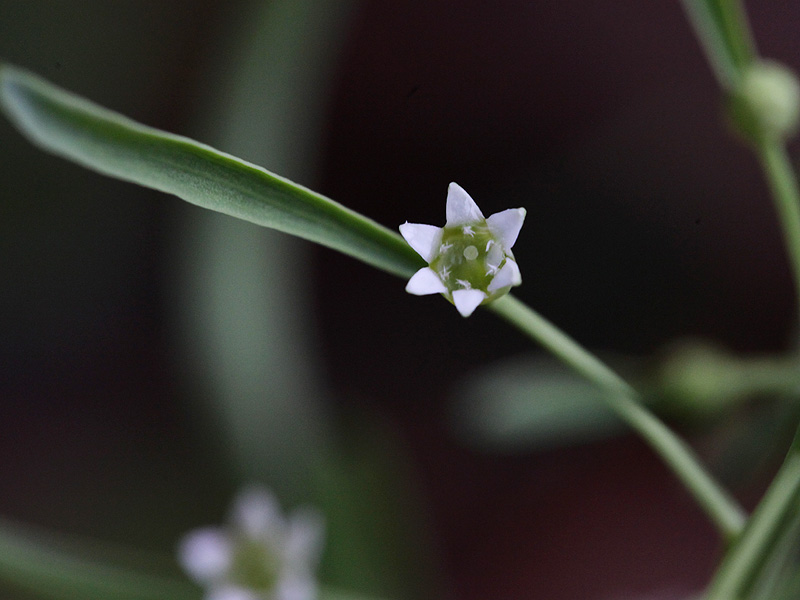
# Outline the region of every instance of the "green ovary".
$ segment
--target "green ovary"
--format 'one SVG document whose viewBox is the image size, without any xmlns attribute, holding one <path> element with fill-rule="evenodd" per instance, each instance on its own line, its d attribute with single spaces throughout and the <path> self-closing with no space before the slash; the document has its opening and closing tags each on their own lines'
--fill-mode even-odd
<svg viewBox="0 0 800 600">
<path fill-rule="evenodd" d="M 232 582 L 249 589 L 259 591 L 268 591 L 274 589 L 279 577 L 280 564 L 279 559 L 265 544 L 259 541 L 245 539 L 238 543 L 234 553 L 230 575 Z"/>
<path fill-rule="evenodd" d="M 430 264 L 430 268 L 436 272 L 448 290 L 447 296 L 451 299 L 452 291 L 464 289 L 477 289 L 487 293 L 487 300 L 493 299 L 499 294 L 488 292 L 488 287 L 494 276 L 504 263 L 506 256 L 499 243 L 495 240 L 484 221 L 462 226 L 444 227 L 441 244 L 436 257 Z"/>
</svg>

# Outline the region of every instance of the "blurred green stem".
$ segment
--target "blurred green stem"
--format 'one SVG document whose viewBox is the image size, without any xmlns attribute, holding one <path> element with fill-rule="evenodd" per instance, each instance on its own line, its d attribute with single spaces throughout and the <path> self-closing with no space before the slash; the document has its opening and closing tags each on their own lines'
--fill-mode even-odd
<svg viewBox="0 0 800 600">
<path fill-rule="evenodd" d="M 734 62 L 740 70 L 748 65 L 756 58 L 757 54 L 755 43 L 751 34 L 745 10 L 741 0 L 712 0 L 711 4 L 715 4 L 720 15 L 721 27 L 728 42 Z"/>
<path fill-rule="evenodd" d="M 727 540 L 732 540 L 742 531 L 746 518 L 745 513 L 723 488 L 708 474 L 687 444 L 677 436 L 642 404 L 638 393 L 625 381 L 576 342 L 525 304 L 510 295 L 491 303 L 490 308 L 548 350 L 569 366 L 606 392 L 604 396 L 610 409 L 642 436 L 645 441 L 657 452 L 691 493 Z"/>
<path fill-rule="evenodd" d="M 752 590 L 764 568 L 779 551 L 777 541 L 787 522 L 796 519 L 800 505 L 800 428 L 781 468 L 747 524 L 742 534 L 726 555 L 707 592 L 707 600 L 728 600 L 746 597 Z M 739 81 L 743 70 L 753 63 L 758 57 L 749 29 L 747 18 L 740 0 L 684 0 L 684 6 L 722 88 L 731 92 Z M 796 175 L 793 169 L 783 140 L 767 134 L 758 137 L 754 150 L 760 162 L 777 210 L 794 279 L 797 305 L 800 311 L 800 196 Z"/>
<path fill-rule="evenodd" d="M 694 29 L 717 79 L 722 87 L 729 90 L 734 88 L 739 81 L 742 69 L 753 61 L 756 55 L 755 45 L 749 30 L 745 12 L 740 0 L 682 0 L 684 10 Z"/>
<path fill-rule="evenodd" d="M 750 30 L 741 0 L 683 0 L 683 6 L 721 87 L 730 93 L 741 79 L 742 72 L 759 57 Z M 765 135 L 754 148 L 774 198 L 793 272 L 798 306 L 800 311 L 800 194 L 798 190 L 796 176 L 787 155 L 785 144 L 779 139 Z"/>
<path fill-rule="evenodd" d="M 767 139 L 760 143 L 756 151 L 772 194 L 782 228 L 787 251 L 793 272 L 798 306 L 800 311 L 800 192 L 798 188 L 797 180 L 785 147 L 783 143 L 777 140 Z"/>
<path fill-rule="evenodd" d="M 785 524 L 797 510 L 800 503 L 800 432 L 799 432 L 781 468 L 747 524 L 740 538 L 725 557 L 709 587 L 705 600 L 729 600 L 744 597 L 758 577 L 760 569 L 768 560 Z"/>
</svg>

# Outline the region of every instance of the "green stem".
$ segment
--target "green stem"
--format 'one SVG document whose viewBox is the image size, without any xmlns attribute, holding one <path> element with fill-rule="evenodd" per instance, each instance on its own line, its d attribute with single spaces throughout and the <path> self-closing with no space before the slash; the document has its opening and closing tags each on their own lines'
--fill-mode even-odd
<svg viewBox="0 0 800 600">
<path fill-rule="evenodd" d="M 708 0 L 681 0 L 688 19 L 692 26 L 703 49 L 716 78 L 723 88 L 734 88 L 739 78 L 739 69 L 733 53 L 730 48 L 729 42 L 715 16 L 715 5 Z"/>
<path fill-rule="evenodd" d="M 733 600 L 743 597 L 757 577 L 760 568 L 765 562 L 772 546 L 782 529 L 781 525 L 797 506 L 800 496 L 800 453 L 795 446 L 787 457 L 783 465 L 756 509 L 737 543 L 726 555 L 709 587 L 705 600 Z"/>
<path fill-rule="evenodd" d="M 788 255 L 793 274 L 798 305 L 800 305 L 800 192 L 798 188 L 796 177 L 784 145 L 778 140 L 766 139 L 761 142 L 757 148 L 757 152 L 775 203 L 782 229 Z"/>
<path fill-rule="evenodd" d="M 638 393 L 620 377 L 576 342 L 525 304 L 510 295 L 491 303 L 490 308 L 535 341 L 539 343 L 577 372 L 607 392 L 604 396 L 609 407 L 624 421 L 640 434 L 662 458 L 695 498 L 727 540 L 733 540 L 742 530 L 746 519 L 744 511 L 714 479 L 707 473 L 692 450 L 651 412 L 641 404 Z"/>
<path fill-rule="evenodd" d="M 728 43 L 733 60 L 740 70 L 747 66 L 756 58 L 757 54 L 754 40 L 750 30 L 747 17 L 741 0 L 716 0 L 720 16 L 721 26 Z"/>
</svg>

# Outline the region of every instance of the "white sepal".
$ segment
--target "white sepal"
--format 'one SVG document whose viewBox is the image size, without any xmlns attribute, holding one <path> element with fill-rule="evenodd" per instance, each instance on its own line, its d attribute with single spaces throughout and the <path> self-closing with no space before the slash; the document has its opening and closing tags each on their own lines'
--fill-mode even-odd
<svg viewBox="0 0 800 600">
<path fill-rule="evenodd" d="M 470 316 L 474 311 L 483 301 L 487 297 L 484 291 L 473 289 L 465 289 L 452 292 L 453 301 L 460 314 L 464 317 Z"/>
<path fill-rule="evenodd" d="M 439 293 L 445 293 L 447 290 L 444 284 L 436 273 L 429 267 L 424 267 L 415 273 L 408 282 L 405 288 L 407 292 L 417 296 Z"/>
<path fill-rule="evenodd" d="M 494 214 L 487 218 L 487 224 L 494 237 L 500 241 L 506 251 L 510 250 L 516 241 L 524 221 L 527 211 L 523 208 L 509 209 Z"/>
<path fill-rule="evenodd" d="M 318 596 L 317 586 L 313 579 L 302 577 L 298 577 L 291 579 L 288 578 L 280 583 L 273 597 L 276 600 L 315 600 Z"/>
<path fill-rule="evenodd" d="M 309 566 L 317 566 L 322 551 L 324 532 L 324 519 L 318 511 L 308 508 L 301 508 L 294 511 L 288 519 L 288 527 L 284 553 L 290 564 L 301 564 Z"/>
<path fill-rule="evenodd" d="M 185 537 L 182 541 L 178 550 L 178 560 L 185 571 L 198 583 L 208 583 L 224 577 L 231 565 L 233 552 L 230 536 L 223 529 L 209 527 L 196 530 Z"/>
<path fill-rule="evenodd" d="M 204 600 L 260 600 L 261 596 L 254 591 L 234 585 L 225 585 L 220 587 L 214 588 L 209 591 L 204 598 Z"/>
<path fill-rule="evenodd" d="M 442 228 L 431 225 L 411 223 L 407 222 L 399 227 L 400 233 L 409 245 L 428 263 L 432 261 L 441 242 L 442 232 Z"/>
<path fill-rule="evenodd" d="M 252 538 L 258 538 L 271 535 L 280 535 L 284 526 L 284 519 L 278 502 L 272 493 L 260 486 L 252 486 L 242 491 L 236 496 L 232 510 L 231 520 L 239 529 L 243 533 Z"/>
<path fill-rule="evenodd" d="M 506 287 L 519 285 L 522 281 L 520 271 L 518 265 L 514 260 L 507 258 L 503 266 L 491 281 L 487 288 L 490 293 Z"/>
<path fill-rule="evenodd" d="M 468 193 L 455 182 L 450 182 L 448 189 L 448 193 L 446 203 L 446 226 L 453 226 L 477 222 L 483 220 L 484 216 L 477 205 Z"/>
</svg>

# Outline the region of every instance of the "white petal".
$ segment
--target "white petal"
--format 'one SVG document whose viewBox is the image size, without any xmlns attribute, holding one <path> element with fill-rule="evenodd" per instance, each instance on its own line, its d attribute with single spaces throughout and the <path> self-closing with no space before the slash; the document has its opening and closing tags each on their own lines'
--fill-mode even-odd
<svg viewBox="0 0 800 600">
<path fill-rule="evenodd" d="M 509 209 L 492 215 L 487 219 L 487 223 L 491 232 L 502 244 L 505 250 L 511 249 L 517 238 L 524 221 L 527 211 L 523 208 Z"/>
<path fill-rule="evenodd" d="M 410 223 L 405 223 L 399 227 L 400 233 L 411 247 L 429 264 L 435 256 L 435 252 L 441 243 L 442 228 L 430 225 Z"/>
<path fill-rule="evenodd" d="M 202 583 L 208 583 L 225 577 L 230 567 L 232 556 L 232 546 L 229 537 L 225 531 L 219 528 L 203 528 L 190 533 L 181 541 L 178 551 L 178 560 L 186 572 L 196 581 Z"/>
<path fill-rule="evenodd" d="M 252 590 L 232 585 L 223 586 L 211 589 L 205 596 L 205 600 L 262 600 L 261 596 Z"/>
<path fill-rule="evenodd" d="M 468 289 L 470 290 L 457 290 L 452 293 L 453 301 L 460 314 L 464 317 L 470 316 L 486 297 L 486 294 L 480 290 Z"/>
<path fill-rule="evenodd" d="M 454 226 L 483 220 L 484 216 L 474 201 L 466 191 L 454 182 L 450 182 L 448 189 L 446 205 L 446 222 L 447 226 Z"/>
<path fill-rule="evenodd" d="M 244 533 L 251 537 L 259 537 L 280 535 L 285 523 L 280 511 L 280 507 L 275 497 L 265 488 L 257 486 L 251 486 L 238 494 L 234 502 L 231 518 L 232 523 Z"/>
<path fill-rule="evenodd" d="M 502 288 L 510 286 L 515 286 L 520 284 L 522 280 L 520 271 L 518 265 L 514 260 L 507 258 L 505 263 L 492 280 L 488 287 L 488 291 L 493 292 Z"/>
<path fill-rule="evenodd" d="M 300 564 L 306 567 L 317 566 L 322 550 L 324 533 L 324 522 L 321 514 L 316 510 L 305 508 L 294 510 L 289 520 L 289 526 L 284 551 L 287 561 L 291 564 Z"/>
<path fill-rule="evenodd" d="M 281 580 L 273 596 L 275 600 L 315 600 L 317 597 L 317 586 L 314 580 L 309 577 L 294 577 Z"/>
<path fill-rule="evenodd" d="M 445 286 L 437 274 L 429 267 L 425 267 L 416 272 L 407 283 L 406 290 L 407 292 L 417 296 L 439 293 L 443 293 L 447 291 Z"/>
</svg>

